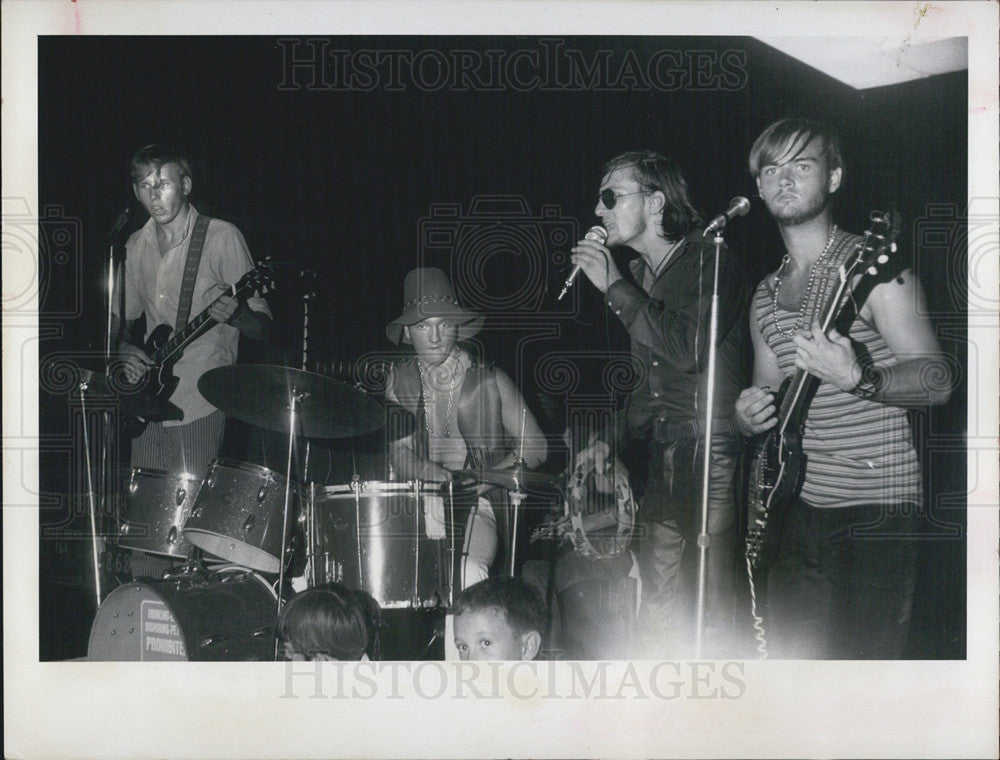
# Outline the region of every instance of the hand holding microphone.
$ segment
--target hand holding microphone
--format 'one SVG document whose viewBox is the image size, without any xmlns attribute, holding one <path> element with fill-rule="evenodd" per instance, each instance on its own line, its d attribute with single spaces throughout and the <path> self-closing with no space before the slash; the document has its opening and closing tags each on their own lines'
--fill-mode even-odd
<svg viewBox="0 0 1000 760">
<path fill-rule="evenodd" d="M 595 225 L 588 230 L 583 239 L 596 242 L 602 245 L 607 241 L 608 233 L 606 229 L 600 225 Z M 570 274 L 566 280 L 557 300 L 561 300 L 565 295 L 573 284 L 583 267 L 579 262 L 574 267 Z"/>
</svg>

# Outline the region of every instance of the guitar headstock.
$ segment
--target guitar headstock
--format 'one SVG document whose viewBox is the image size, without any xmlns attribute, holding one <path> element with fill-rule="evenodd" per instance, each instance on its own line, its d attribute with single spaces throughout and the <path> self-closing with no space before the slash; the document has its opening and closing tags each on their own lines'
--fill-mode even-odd
<svg viewBox="0 0 1000 760">
<path fill-rule="evenodd" d="M 243 275 L 236 287 L 238 294 L 248 295 L 258 291 L 262 296 L 275 288 L 274 272 L 271 263 L 271 257 L 268 256 L 257 264 L 254 268 Z"/>
<path fill-rule="evenodd" d="M 884 271 L 887 265 L 892 261 L 897 249 L 896 241 L 900 232 L 902 217 L 897 211 L 883 212 L 874 210 L 870 215 L 871 224 L 864 234 L 855 256 L 855 269 L 864 269 L 868 275 L 874 276 Z"/>
</svg>

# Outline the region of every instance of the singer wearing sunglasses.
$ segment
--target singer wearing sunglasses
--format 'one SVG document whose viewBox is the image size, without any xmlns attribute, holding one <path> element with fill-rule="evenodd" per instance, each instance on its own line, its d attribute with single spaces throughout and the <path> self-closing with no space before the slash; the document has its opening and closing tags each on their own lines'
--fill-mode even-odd
<svg viewBox="0 0 1000 760">
<path fill-rule="evenodd" d="M 604 457 L 620 455 L 631 467 L 633 493 L 641 494 L 638 556 L 642 587 L 638 625 L 640 657 L 672 660 L 695 652 L 699 517 L 702 495 L 707 398 L 707 364 L 715 250 L 712 236 L 704 236 L 703 217 L 692 203 L 687 182 L 672 159 L 651 151 L 633 151 L 617 156 L 605 164 L 595 211 L 607 233 L 592 231 L 573 248 L 572 262 L 603 295 L 608 307 L 630 334 L 631 358 L 640 379 L 620 414 L 616 441 L 597 441 L 578 456 Z M 740 652 L 734 628 L 736 542 L 734 480 L 741 443 L 732 421 L 734 402 L 745 384 L 748 355 L 745 318 L 748 290 L 732 251 L 723 246 L 720 267 L 720 296 L 708 508 L 710 545 L 707 558 L 702 656 L 725 657 Z M 623 246 L 637 254 L 623 275 L 610 251 Z"/>
</svg>

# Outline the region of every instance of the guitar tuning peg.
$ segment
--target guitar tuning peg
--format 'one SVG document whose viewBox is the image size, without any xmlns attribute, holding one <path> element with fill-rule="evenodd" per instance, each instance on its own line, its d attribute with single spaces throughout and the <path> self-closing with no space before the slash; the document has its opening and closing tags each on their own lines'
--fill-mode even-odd
<svg viewBox="0 0 1000 760">
<path fill-rule="evenodd" d="M 883 254 L 878 255 L 877 260 L 879 264 L 884 264 L 888 262 L 889 258 L 888 254 L 883 253 Z"/>
<path fill-rule="evenodd" d="M 867 270 L 868 275 L 873 275 L 877 274 L 878 270 L 877 266 L 871 265 Z"/>
</svg>

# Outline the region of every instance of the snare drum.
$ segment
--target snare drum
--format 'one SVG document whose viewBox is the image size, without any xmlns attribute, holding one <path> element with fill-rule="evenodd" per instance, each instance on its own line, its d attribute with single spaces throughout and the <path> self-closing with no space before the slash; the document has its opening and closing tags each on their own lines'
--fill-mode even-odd
<svg viewBox="0 0 1000 760">
<path fill-rule="evenodd" d="M 123 494 L 126 510 L 126 518 L 119 532 L 118 543 L 120 547 L 174 558 L 185 559 L 191 556 L 193 548 L 182 533 L 202 484 L 201 480 L 187 474 L 171 475 L 161 470 L 136 468 L 132 469 Z"/>
<path fill-rule="evenodd" d="M 227 459 L 220 459 L 211 465 L 184 529 L 184 538 L 205 551 L 235 564 L 262 572 L 277 573 L 280 569 L 286 479 L 266 467 Z M 296 492 L 293 488 L 291 508 L 293 512 Z"/>
<path fill-rule="evenodd" d="M 99 608 L 91 630 L 87 659 L 94 661 L 229 661 L 272 660 L 274 656 L 274 627 L 277 611 L 277 596 L 264 579 L 246 568 L 227 566 L 205 575 L 180 576 L 156 581 L 130 583 L 117 588 L 109 594 Z"/>
<path fill-rule="evenodd" d="M 354 484 L 324 487 L 312 484 L 307 513 L 307 578 L 312 585 L 337 581 L 350 588 L 367 592 L 383 608 L 434 607 L 449 604 L 451 599 L 452 559 L 460 549 L 454 531 L 445 527 L 455 524 L 450 502 L 441 496 L 437 486 L 407 482 L 359 482 Z"/>
</svg>

